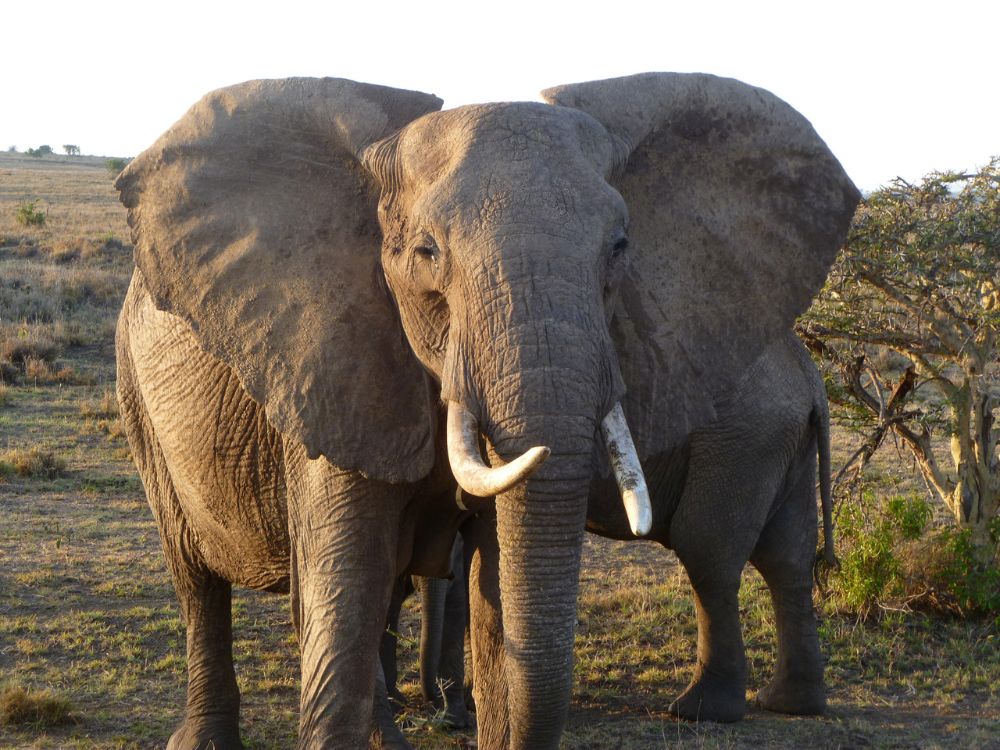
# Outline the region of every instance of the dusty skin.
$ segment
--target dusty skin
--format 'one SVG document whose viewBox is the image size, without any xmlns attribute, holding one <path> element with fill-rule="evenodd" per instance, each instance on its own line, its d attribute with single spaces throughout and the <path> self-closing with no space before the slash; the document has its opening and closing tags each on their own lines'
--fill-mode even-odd
<svg viewBox="0 0 1000 750">
<path fill-rule="evenodd" d="M 605 496 L 598 424 L 621 401 L 645 470 L 657 479 L 652 537 L 676 547 L 697 585 L 700 669 L 673 709 L 684 718 L 731 721 L 745 711 L 745 671 L 736 604 L 739 572 L 751 557 L 773 588 L 781 637 L 774 682 L 760 695 L 764 706 L 792 713 L 819 713 L 825 704 L 807 561 L 816 527 L 811 492 L 817 403 L 807 395 L 804 414 L 756 436 L 784 447 L 773 461 L 729 456 L 771 407 L 746 380 L 749 365 L 770 356 L 820 285 L 847 227 L 859 194 L 808 123 L 779 99 L 738 82 L 701 75 L 650 74 L 547 90 L 547 103 L 478 105 L 439 112 L 435 97 L 335 79 L 258 80 L 211 93 L 125 169 L 116 182 L 134 233 L 137 268 L 118 323 L 118 390 L 127 436 L 157 522 L 187 628 L 188 709 L 168 748 L 240 747 L 239 692 L 232 663 L 231 584 L 289 594 L 301 652 L 300 748 L 366 745 L 378 666 L 377 649 L 394 577 L 406 571 L 444 574 L 460 511 L 450 464 L 457 412 L 478 420 L 493 463 L 511 461 L 538 445 L 552 455 L 525 481 L 502 486 L 476 517 L 470 595 L 479 747 L 556 748 L 569 708 L 583 522 L 612 534 L 625 512 Z M 736 480 L 748 486 L 745 498 L 723 496 Z"/>
</svg>

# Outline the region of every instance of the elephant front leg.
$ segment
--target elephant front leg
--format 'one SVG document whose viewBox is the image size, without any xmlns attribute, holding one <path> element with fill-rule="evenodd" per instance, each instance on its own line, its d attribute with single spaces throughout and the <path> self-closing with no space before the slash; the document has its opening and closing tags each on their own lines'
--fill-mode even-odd
<svg viewBox="0 0 1000 750">
<path fill-rule="evenodd" d="M 799 474 L 791 476 L 790 489 L 783 503 L 765 528 L 750 559 L 763 576 L 770 590 L 775 612 L 778 646 L 778 654 L 773 677 L 768 685 L 758 692 L 757 701 L 762 707 L 773 711 L 792 714 L 822 714 L 826 707 L 826 692 L 824 682 L 824 669 L 812 599 L 812 571 L 817 539 L 815 516 L 813 450 L 802 463 Z"/>
<path fill-rule="evenodd" d="M 408 495 L 405 487 L 368 480 L 358 473 L 338 470 L 322 458 L 311 461 L 294 453 L 289 459 L 290 488 L 289 511 L 293 612 L 300 645 L 302 682 L 300 708 L 299 748 L 367 748 L 371 726 L 378 646 L 385 621 L 395 569 L 400 516 Z"/>
</svg>

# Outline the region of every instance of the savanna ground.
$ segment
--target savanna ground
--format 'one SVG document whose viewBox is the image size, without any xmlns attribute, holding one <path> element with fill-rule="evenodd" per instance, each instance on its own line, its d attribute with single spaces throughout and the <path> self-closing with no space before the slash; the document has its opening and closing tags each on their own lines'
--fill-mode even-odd
<svg viewBox="0 0 1000 750">
<path fill-rule="evenodd" d="M 185 691 L 184 635 L 155 528 L 116 419 L 113 346 L 114 320 L 132 269 L 128 232 L 102 159 L 0 155 L 0 375 L 0 571 L 0 748 L 161 748 L 181 715 Z M 993 624 L 889 609 L 863 622 L 817 598 L 830 698 L 829 714 L 821 718 L 783 717 L 753 708 L 744 721 L 731 725 L 679 723 L 665 712 L 670 700 L 683 689 L 694 667 L 696 625 L 688 584 L 672 553 L 647 543 L 616 543 L 589 537 L 585 548 L 573 703 L 563 743 L 564 748 L 977 748 L 1000 747 L 1000 633 Z M 242 726 L 246 746 L 255 750 L 292 747 L 297 725 L 297 650 L 285 598 L 238 590 L 234 598 L 235 657 L 243 699 Z M 420 707 L 415 656 L 420 627 L 411 602 L 401 623 L 402 686 L 413 707 L 405 716 L 409 739 L 420 748 L 469 748 L 470 734 L 448 734 L 433 713 Z M 771 674 L 774 628 L 767 592 L 760 577 L 748 570 L 741 594 L 751 697 Z M 883 493 L 913 489 L 910 468 L 901 456 L 889 452 L 867 472 Z M 44 224 L 23 226 L 15 218 L 18 205 L 32 199 L 46 215 Z M 845 435 L 837 435 L 834 464 L 842 463 L 854 447 Z"/>
</svg>

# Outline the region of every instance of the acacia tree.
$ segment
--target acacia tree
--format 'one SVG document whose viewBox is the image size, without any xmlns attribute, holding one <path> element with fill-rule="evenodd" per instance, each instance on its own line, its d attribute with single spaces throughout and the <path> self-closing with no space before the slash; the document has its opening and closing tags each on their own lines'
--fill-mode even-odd
<svg viewBox="0 0 1000 750">
<path fill-rule="evenodd" d="M 66 154 L 70 156 L 76 156 L 80 155 L 80 149 L 77 145 L 71 144 L 67 144 L 62 146 Z"/>
<path fill-rule="evenodd" d="M 931 492 L 947 507 L 959 526 L 970 530 L 970 540 L 982 561 L 997 554 L 990 532 L 1000 509 L 1000 465 L 996 451 L 1000 437 L 1000 188 L 1000 156 L 974 174 L 934 173 L 915 185 L 899 179 L 867 197 L 857 211 L 846 245 L 829 276 L 825 289 L 798 327 L 808 345 L 838 372 L 840 383 L 832 389 L 831 398 L 851 403 L 870 426 L 869 439 L 859 452 L 867 459 L 890 430 L 909 448 Z M 950 439 L 950 458 L 934 451 L 931 438 L 942 432 Z"/>
</svg>

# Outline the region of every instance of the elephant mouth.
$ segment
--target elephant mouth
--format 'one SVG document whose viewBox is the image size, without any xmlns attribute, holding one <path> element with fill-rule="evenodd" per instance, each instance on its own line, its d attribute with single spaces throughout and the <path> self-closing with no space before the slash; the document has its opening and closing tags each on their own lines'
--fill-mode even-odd
<svg viewBox="0 0 1000 750">
<path fill-rule="evenodd" d="M 475 416 L 457 401 L 448 401 L 447 434 L 448 455 L 453 474 L 462 490 L 476 497 L 491 497 L 504 492 L 529 478 L 550 455 L 551 449 L 545 446 L 532 447 L 510 462 L 498 467 L 488 466 L 482 458 L 479 447 L 479 424 Z M 602 421 L 601 430 L 632 532 L 636 537 L 642 537 L 649 533 L 652 525 L 652 510 L 647 487 L 635 447 L 619 401 Z"/>
</svg>

